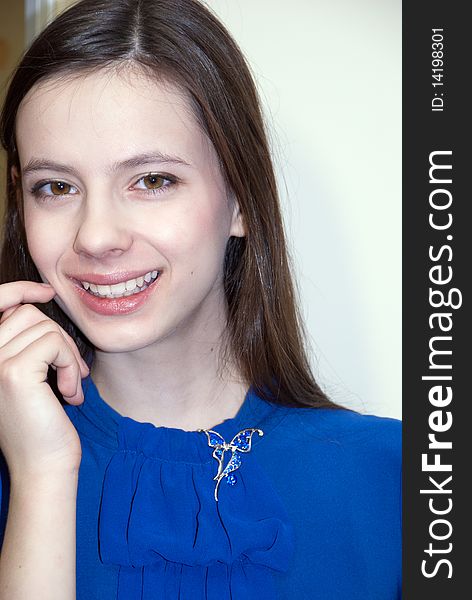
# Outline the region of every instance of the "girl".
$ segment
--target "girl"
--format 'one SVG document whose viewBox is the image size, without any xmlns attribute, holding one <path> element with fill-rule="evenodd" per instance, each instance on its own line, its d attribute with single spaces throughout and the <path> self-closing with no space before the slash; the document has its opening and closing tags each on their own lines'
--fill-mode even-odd
<svg viewBox="0 0 472 600">
<path fill-rule="evenodd" d="M 392 600 L 400 597 L 400 433 L 398 421 L 355 413 L 332 404 L 310 374 L 284 239 L 274 174 L 254 83 L 240 50 L 216 18 L 197 0 L 82 0 L 51 23 L 26 53 L 12 79 L 2 112 L 1 135 L 8 159 L 7 203 L 0 275 L 0 444 L 3 453 L 1 522 L 0 599 L 184 599 L 247 599 Z"/>
</svg>

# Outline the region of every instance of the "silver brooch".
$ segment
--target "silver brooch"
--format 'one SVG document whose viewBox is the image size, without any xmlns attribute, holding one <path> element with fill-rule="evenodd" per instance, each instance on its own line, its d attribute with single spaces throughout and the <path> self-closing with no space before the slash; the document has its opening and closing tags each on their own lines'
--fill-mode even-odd
<svg viewBox="0 0 472 600">
<path fill-rule="evenodd" d="M 263 431 L 255 428 L 251 428 L 242 430 L 234 436 L 230 443 L 226 443 L 223 437 L 215 431 L 202 429 L 197 430 L 206 434 L 210 448 L 214 448 L 212 456 L 218 461 L 218 468 L 217 473 L 213 479 L 216 482 L 214 494 L 215 500 L 218 501 L 218 491 L 219 485 L 223 478 L 226 478 L 227 483 L 232 486 L 237 483 L 237 478 L 234 472 L 241 466 L 241 462 L 240 452 L 247 453 L 251 450 L 252 437 L 254 432 L 263 437 Z M 224 466 L 224 457 L 226 451 L 231 451 L 231 457 L 225 468 Z"/>
</svg>

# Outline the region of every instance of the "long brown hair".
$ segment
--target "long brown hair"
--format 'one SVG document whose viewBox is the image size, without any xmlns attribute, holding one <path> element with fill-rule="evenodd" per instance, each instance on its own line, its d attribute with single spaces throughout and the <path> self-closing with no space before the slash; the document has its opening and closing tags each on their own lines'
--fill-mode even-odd
<svg viewBox="0 0 472 600">
<path fill-rule="evenodd" d="M 228 305 L 227 344 L 243 376 L 261 396 L 283 405 L 321 407 L 335 407 L 317 383 L 311 371 L 307 353 L 306 334 L 301 317 L 286 244 L 275 177 L 257 92 L 248 66 L 238 46 L 223 26 L 205 6 L 196 0 L 82 0 L 57 17 L 36 39 L 23 57 L 10 82 L 1 117 L 1 141 L 7 153 L 7 203 L 0 263 L 0 283 L 19 280 L 42 281 L 28 251 L 21 206 L 11 172 L 12 165 L 20 169 L 15 137 L 15 119 L 20 102 L 36 82 L 78 75 L 102 68 L 132 64 L 144 69 L 149 75 L 178 84 L 185 91 L 200 125 L 214 146 L 228 187 L 238 200 L 246 228 L 246 237 L 231 237 L 227 244 L 224 267 L 224 288 Z M 74 339 L 81 353 L 90 364 L 94 350 L 92 345 L 56 304 L 52 301 L 37 307 L 63 327 Z"/>
</svg>

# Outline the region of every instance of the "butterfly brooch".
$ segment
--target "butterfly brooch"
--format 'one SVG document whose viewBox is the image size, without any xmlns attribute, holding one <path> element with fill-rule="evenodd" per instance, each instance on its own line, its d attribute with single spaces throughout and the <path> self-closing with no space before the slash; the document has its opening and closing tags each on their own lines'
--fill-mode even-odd
<svg viewBox="0 0 472 600">
<path fill-rule="evenodd" d="M 256 432 L 259 436 L 263 436 L 263 431 L 255 428 L 249 428 L 241 431 L 234 436 L 230 443 L 225 442 L 224 438 L 216 431 L 203 429 L 197 430 L 206 434 L 209 447 L 214 448 L 212 456 L 218 461 L 218 470 L 213 480 L 216 481 L 214 496 L 216 501 L 218 501 L 218 489 L 222 479 L 226 478 L 227 483 L 231 486 L 237 484 L 237 478 L 234 472 L 240 467 L 242 462 L 239 453 L 248 453 L 251 449 L 252 437 Z M 224 466 L 224 459 L 226 451 L 231 451 L 231 457 L 226 466 Z"/>
</svg>

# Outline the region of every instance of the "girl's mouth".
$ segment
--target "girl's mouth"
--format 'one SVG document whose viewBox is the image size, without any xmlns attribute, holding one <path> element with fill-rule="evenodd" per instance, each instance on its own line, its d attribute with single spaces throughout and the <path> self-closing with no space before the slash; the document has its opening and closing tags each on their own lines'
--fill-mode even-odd
<svg viewBox="0 0 472 600">
<path fill-rule="evenodd" d="M 99 285 L 83 281 L 81 283 L 82 287 L 91 294 L 100 298 L 117 298 L 128 297 L 142 292 L 150 286 L 159 276 L 161 272 L 157 271 L 151 271 L 140 277 L 123 282 L 111 285 Z"/>
<path fill-rule="evenodd" d="M 161 275 L 161 271 L 151 271 L 143 276 L 113 285 L 98 285 L 84 281 L 80 282 L 75 279 L 74 287 L 83 303 L 90 309 L 96 313 L 103 315 L 124 315 L 135 311 L 142 306 L 158 287 L 157 283 L 160 279 Z"/>
</svg>

